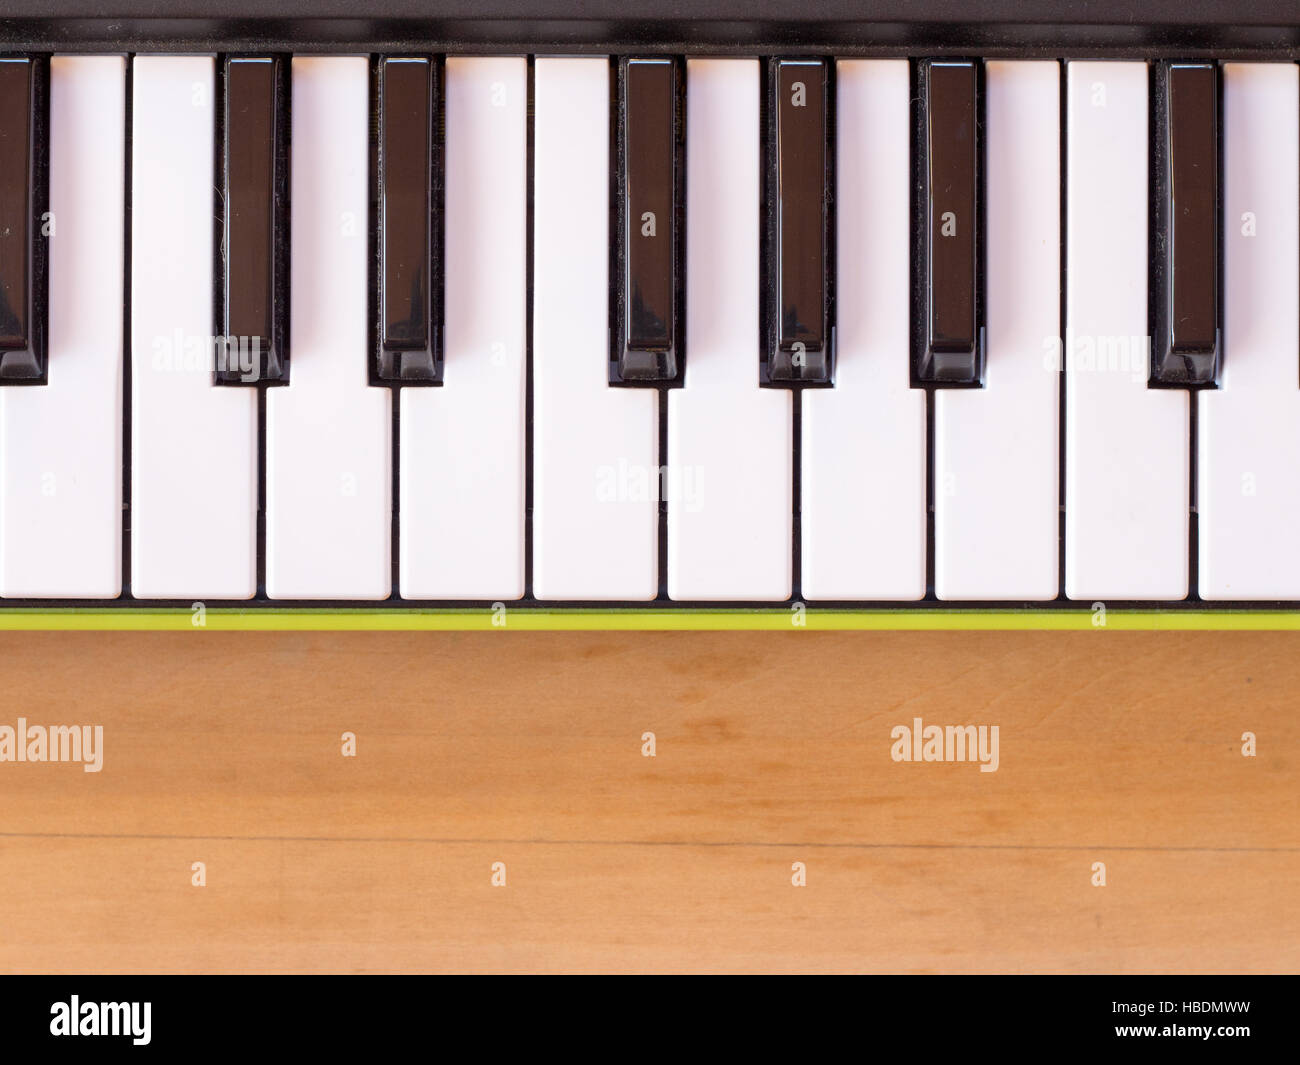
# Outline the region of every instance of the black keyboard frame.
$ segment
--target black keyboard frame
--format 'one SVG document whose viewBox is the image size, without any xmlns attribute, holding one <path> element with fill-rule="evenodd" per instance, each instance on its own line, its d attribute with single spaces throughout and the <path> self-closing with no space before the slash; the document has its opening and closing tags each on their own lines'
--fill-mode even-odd
<svg viewBox="0 0 1300 1065">
<path fill-rule="evenodd" d="M 1217 0 L 807 0 L 646 0 L 631 6 L 624 0 L 381 0 L 362 6 L 354 0 L 279 0 L 272 16 L 262 0 L 9 0 L 0 16 L 0 47 L 12 51 L 230 51 L 260 49 L 302 52 L 392 51 L 570 53 L 631 51 L 682 54 L 802 54 L 1015 57 L 1140 57 L 1300 58 L 1300 5 L 1294 0 L 1269 0 L 1232 4 Z"/>
<path fill-rule="evenodd" d="M 269 19 L 262 0 L 226 0 L 206 5 L 187 0 L 8 0 L 0 24 L 0 52 L 57 53 L 236 53 L 240 52 L 498 54 L 636 54 L 927 58 L 970 55 L 978 58 L 1300 60 L 1300 0 L 1266 0 L 1246 6 L 1210 0 L 1092 0 L 1082 3 L 1013 0 L 821 0 L 796 6 L 765 0 L 643 0 L 633 18 L 624 0 L 379 0 L 362 19 L 353 0 L 283 0 Z M 531 595 L 531 519 L 525 531 L 525 597 L 504 603 L 505 609 L 547 615 L 586 615 L 595 621 L 617 615 L 667 617 L 670 627 L 690 627 L 690 615 L 765 615 L 784 628 L 800 599 L 798 510 L 799 440 L 795 434 L 794 594 L 783 603 L 671 601 L 665 596 L 666 520 L 660 503 L 660 591 L 653 602 L 539 601 Z M 996 619 L 1020 613 L 1067 615 L 1070 627 L 1087 627 L 1099 604 L 1058 598 L 1047 602 L 939 601 L 933 595 L 932 509 L 927 597 L 915 602 L 815 602 L 809 612 L 875 617 L 880 628 L 905 615 L 931 616 L 935 628 L 960 617 Z M 262 614 L 343 615 L 357 620 L 396 613 L 474 616 L 485 622 L 496 605 L 484 601 L 404 600 L 397 595 L 397 483 L 394 466 L 393 596 L 385 600 L 268 600 L 259 577 L 259 594 L 252 600 L 206 600 L 203 608 L 236 617 Z M 128 612 L 190 618 L 190 600 L 136 600 L 130 594 L 129 357 L 125 362 L 123 596 L 114 600 L 0 600 L 0 616 L 92 613 L 106 618 Z M 1193 505 L 1191 523 L 1191 596 L 1177 602 L 1113 601 L 1105 606 L 1135 616 L 1205 615 L 1178 627 L 1229 627 L 1239 615 L 1300 615 L 1300 601 L 1206 602 L 1196 597 L 1196 525 Z M 531 337 L 528 361 L 528 507 L 531 514 Z M 529 183 L 529 314 L 531 322 L 531 175 Z M 1193 436 L 1191 482 L 1196 478 Z"/>
</svg>

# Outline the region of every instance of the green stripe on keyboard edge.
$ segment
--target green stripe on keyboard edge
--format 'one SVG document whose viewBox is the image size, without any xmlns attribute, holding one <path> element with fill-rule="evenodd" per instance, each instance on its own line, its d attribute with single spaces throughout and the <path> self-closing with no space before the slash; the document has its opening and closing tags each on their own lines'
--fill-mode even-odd
<svg viewBox="0 0 1300 1065">
<path fill-rule="evenodd" d="M 508 603 L 504 610 L 488 608 L 413 609 L 405 608 L 208 608 L 204 609 L 143 607 L 63 608 L 0 607 L 0 631 L 176 631 L 701 631 L 712 630 L 760 631 L 1055 631 L 1078 630 L 1107 631 L 1259 631 L 1300 629 L 1300 611 L 1251 610 L 1126 610 L 1122 608 L 1059 610 L 1049 608 L 961 611 L 914 607 L 876 610 L 794 609 L 787 605 L 770 609 L 618 609 L 511 607 Z"/>
</svg>

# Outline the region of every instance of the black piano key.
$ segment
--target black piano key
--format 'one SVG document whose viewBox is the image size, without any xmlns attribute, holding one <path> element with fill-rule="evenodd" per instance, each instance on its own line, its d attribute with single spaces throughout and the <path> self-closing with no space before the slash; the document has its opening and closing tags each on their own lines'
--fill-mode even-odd
<svg viewBox="0 0 1300 1065">
<path fill-rule="evenodd" d="M 0 383 L 37 383 L 44 379 L 46 364 L 46 216 L 48 186 L 46 131 L 48 127 L 48 59 L 28 57 L 0 57 Z"/>
<path fill-rule="evenodd" d="M 922 215 L 919 290 L 921 308 L 916 369 L 920 381 L 954 384 L 978 384 L 982 376 L 981 303 L 979 257 L 981 253 L 982 207 L 980 189 L 980 69 L 971 61 L 932 61 L 920 65 L 922 118 L 921 145 Z"/>
<path fill-rule="evenodd" d="M 769 68 L 768 192 L 767 196 L 770 284 L 765 297 L 771 302 L 767 315 L 765 383 L 830 384 L 832 372 L 828 270 L 831 210 L 829 155 L 829 64 L 819 60 L 774 60 Z"/>
<path fill-rule="evenodd" d="M 0 346 L 7 350 L 27 347 L 29 313 L 30 199 L 31 62 L 27 60 L 0 60 Z"/>
<path fill-rule="evenodd" d="M 222 203 L 217 335 L 225 340 L 218 346 L 217 381 L 229 384 L 286 383 L 288 379 L 288 261 L 289 231 L 288 156 L 289 104 L 288 63 L 280 57 L 229 57 L 222 63 L 222 134 L 218 158 Z"/>
<path fill-rule="evenodd" d="M 1218 378 L 1220 361 L 1221 313 L 1219 286 L 1220 254 L 1218 112 L 1218 69 L 1213 63 L 1164 63 L 1154 72 L 1157 128 L 1153 140 L 1152 174 L 1155 197 L 1152 234 L 1153 286 L 1150 294 L 1153 321 L 1152 382 L 1167 385 L 1212 385 Z"/>
<path fill-rule="evenodd" d="M 433 384 L 441 379 L 436 310 L 439 304 L 435 218 L 438 207 L 435 196 L 436 67 L 431 59 L 423 57 L 381 59 L 378 74 L 378 316 L 377 375 L 382 381 Z"/>
<path fill-rule="evenodd" d="M 618 80 L 618 142 L 616 159 L 619 187 L 616 277 L 621 277 L 621 291 L 616 292 L 615 320 L 618 326 L 610 372 L 613 383 L 660 383 L 676 381 L 680 375 L 679 220 L 679 187 L 681 162 L 679 110 L 679 72 L 676 60 L 661 58 L 632 58 L 621 61 Z"/>
</svg>

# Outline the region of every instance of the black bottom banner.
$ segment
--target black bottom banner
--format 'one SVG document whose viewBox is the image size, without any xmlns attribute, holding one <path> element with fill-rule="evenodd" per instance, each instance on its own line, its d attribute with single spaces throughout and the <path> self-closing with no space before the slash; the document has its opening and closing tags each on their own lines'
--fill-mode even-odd
<svg viewBox="0 0 1300 1065">
<path fill-rule="evenodd" d="M 735 1048 L 758 1041 L 768 1053 L 779 1048 L 820 1053 L 826 1039 L 867 1052 L 909 1047 L 916 1051 L 1092 1050 L 1210 1054 L 1230 1060 L 1280 1052 L 1293 1058 L 1300 1034 L 1296 1021 L 1297 980 L 1290 977 L 871 977 L 842 985 L 839 995 L 807 985 L 802 993 L 789 982 L 750 983 L 727 994 L 606 980 L 580 991 L 557 989 L 554 998 L 538 991 L 453 987 L 426 977 L 13 976 L 0 989 L 3 1059 L 18 1062 L 61 1051 L 92 1055 L 172 1055 L 253 1049 L 341 1055 L 353 1051 L 396 1055 L 421 1044 L 432 1050 L 456 1036 L 481 1039 L 489 1055 L 514 1037 L 534 1048 L 586 1047 L 617 1058 L 633 1045 L 655 1054 Z"/>
</svg>

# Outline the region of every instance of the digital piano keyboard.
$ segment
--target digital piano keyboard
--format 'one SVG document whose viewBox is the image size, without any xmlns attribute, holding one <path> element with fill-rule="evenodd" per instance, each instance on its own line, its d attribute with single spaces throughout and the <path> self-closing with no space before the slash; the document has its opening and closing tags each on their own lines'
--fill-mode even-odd
<svg viewBox="0 0 1300 1065">
<path fill-rule="evenodd" d="M 385 0 L 370 11 L 342 0 L 259 2 L 8 0 L 0 39 L 0 627 L 1061 626 L 1300 626 L 1300 5 L 1183 0 L 957 4 L 942 0 L 827 0 L 819 3 L 659 0 Z"/>
</svg>

